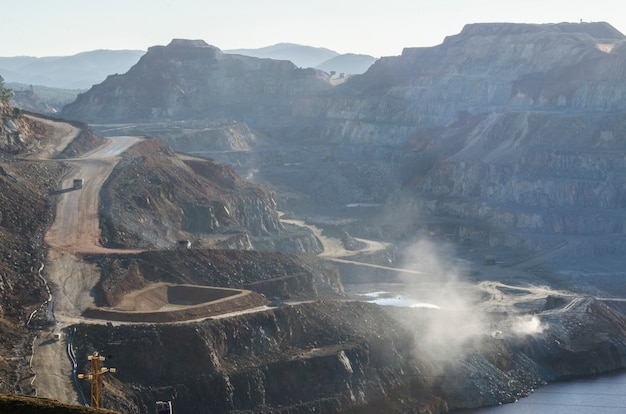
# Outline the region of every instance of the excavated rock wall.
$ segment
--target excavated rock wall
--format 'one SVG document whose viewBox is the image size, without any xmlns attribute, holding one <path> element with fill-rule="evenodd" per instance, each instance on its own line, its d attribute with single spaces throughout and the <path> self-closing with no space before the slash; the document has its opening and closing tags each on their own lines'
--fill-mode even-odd
<svg viewBox="0 0 626 414">
<path fill-rule="evenodd" d="M 505 244 L 520 245 L 519 237 L 529 240 L 526 244 L 534 251 L 547 247 L 539 239 L 544 236 L 551 236 L 556 244 L 565 237 L 619 236 L 624 234 L 626 217 L 623 213 L 626 183 L 624 179 L 626 149 L 623 145 L 621 126 L 624 120 L 621 115 L 588 116 L 584 118 L 563 114 L 558 115 L 525 113 L 520 112 L 495 116 L 478 126 L 480 133 L 470 134 L 457 153 L 440 161 L 430 170 L 412 183 L 415 192 L 422 198 L 422 202 L 406 208 L 433 215 L 470 219 L 488 226 L 494 231 L 512 235 Z M 606 249 L 599 244 L 597 249 L 588 250 L 591 254 Z"/>
<path fill-rule="evenodd" d="M 14 113 L 12 108 L 9 104 L 0 102 L 0 154 L 3 158 L 8 155 L 13 155 L 24 154 L 29 150 L 33 150 L 37 145 L 39 140 L 43 139 L 46 133 L 46 129 L 44 125 L 33 121 L 27 117 L 23 116 L 22 112 Z"/>
<path fill-rule="evenodd" d="M 122 392 L 126 397 L 107 401 L 106 405 L 120 410 L 148 413 L 155 399 L 174 399 L 175 412 L 300 412 L 313 409 L 323 412 L 339 412 L 346 409 L 361 409 L 367 413 L 367 400 L 387 401 L 388 393 L 402 392 L 392 384 L 406 381 L 405 386 L 416 389 L 411 402 L 431 408 L 444 406 L 436 398 L 420 400 L 420 396 L 429 397 L 427 377 L 420 378 L 419 372 L 436 373 L 427 358 L 411 361 L 408 357 L 415 345 L 410 335 L 372 307 L 361 304 L 341 305 L 330 303 L 320 303 L 297 306 L 289 306 L 241 317 L 177 326 L 143 326 L 111 328 L 92 326 L 79 326 L 75 342 L 80 353 L 92 347 L 106 347 L 120 374 L 107 378 L 107 386 Z M 367 328 L 356 323 L 361 318 L 371 320 Z M 141 353 L 152 358 L 140 358 Z"/>
<path fill-rule="evenodd" d="M 106 378 L 105 393 L 106 406 L 125 412 L 149 413 L 155 400 L 172 400 L 177 413 L 214 412 L 265 412 L 294 413 L 315 411 L 328 413 L 351 412 L 375 413 L 380 412 L 400 413 L 413 412 L 443 413 L 454 409 L 471 408 L 514 401 L 544 382 L 610 371 L 625 367 L 626 346 L 623 314 L 602 303 L 589 299 L 539 312 L 537 317 L 542 327 L 541 331 L 521 333 L 505 331 L 500 338 L 478 333 L 458 348 L 425 337 L 424 324 L 429 318 L 425 310 L 407 309 L 400 315 L 401 325 L 378 306 L 356 302 L 320 302 L 289 306 L 227 319 L 175 325 L 98 326 L 80 325 L 77 330 L 75 346 L 80 361 L 96 348 L 110 357 L 118 372 Z"/>
<path fill-rule="evenodd" d="M 128 156 L 119 165 L 108 185 L 116 190 L 104 189 L 102 210 L 104 240 L 113 244 L 117 243 L 128 247 L 153 244 L 163 248 L 174 246 L 176 239 L 191 239 L 194 246 L 211 246 L 227 248 L 268 250 L 292 253 L 321 253 L 321 245 L 310 231 L 291 228 L 286 230 L 278 217 L 276 193 L 263 186 L 248 184 L 230 167 L 211 160 L 206 160 L 186 158 L 182 163 L 172 157 L 171 150 L 154 140 L 135 149 L 140 156 Z M 217 135 L 224 145 L 232 145 L 231 149 L 245 141 L 256 142 L 258 137 L 243 124 L 195 121 L 190 124 L 203 129 L 201 135 Z M 164 135 L 174 150 L 192 152 L 209 144 L 200 138 L 180 140 L 171 132 Z M 234 150 L 225 152 L 215 158 L 232 160 L 247 151 Z M 242 155 L 239 169 L 244 175 L 250 166 L 260 161 L 257 156 L 249 165 L 245 160 L 246 156 Z M 114 203 L 113 208 L 124 211 L 121 215 L 108 214 L 109 203 Z M 143 221 L 134 220 L 130 213 L 142 210 Z M 157 133 L 164 126 L 156 126 L 144 132 Z M 132 183 L 130 187 L 120 183 L 126 178 Z M 163 187 L 165 182 L 177 183 L 171 188 Z M 134 128 L 123 132 L 129 134 L 138 133 Z M 219 241 L 211 242 L 211 238 L 216 235 L 220 237 Z M 272 154 L 272 163 L 279 156 Z"/>
</svg>

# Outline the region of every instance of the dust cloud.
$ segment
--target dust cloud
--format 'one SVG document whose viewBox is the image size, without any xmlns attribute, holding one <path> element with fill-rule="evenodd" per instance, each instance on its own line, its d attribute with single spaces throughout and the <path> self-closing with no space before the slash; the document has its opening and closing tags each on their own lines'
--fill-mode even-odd
<svg viewBox="0 0 626 414">
<path fill-rule="evenodd" d="M 524 316 L 517 317 L 512 326 L 511 332 L 518 336 L 529 335 L 535 335 L 542 334 L 548 327 L 535 315 L 528 315 Z"/>
<path fill-rule="evenodd" d="M 492 299 L 475 281 L 470 279 L 469 264 L 458 259 L 453 244 L 437 241 L 431 241 L 423 238 L 401 251 L 403 268 L 424 272 L 424 277 L 417 281 L 414 276 L 407 274 L 401 282 L 404 290 L 401 294 L 421 302 L 432 304 L 432 308 L 415 310 L 409 317 L 415 319 L 404 324 L 415 327 L 420 345 L 431 352 L 447 359 L 461 356 L 465 345 L 472 339 L 482 336 L 489 336 L 500 339 L 513 335 L 517 336 L 542 334 L 547 328 L 537 315 L 532 314 L 512 316 L 507 312 L 489 312 L 482 309 L 481 304 Z"/>
<path fill-rule="evenodd" d="M 462 347 L 467 340 L 479 334 L 489 334 L 490 324 L 485 314 L 478 308 L 477 304 L 480 299 L 478 292 L 465 278 L 467 270 L 464 264 L 456 259 L 454 249 L 446 244 L 435 243 L 425 239 L 421 239 L 402 251 L 403 262 L 401 267 L 424 272 L 425 276 L 422 280 L 416 281 L 414 277 L 407 276 L 403 282 L 406 290 L 403 294 L 437 306 L 438 309 L 421 310 L 415 314 L 416 322 L 415 326 L 420 328 L 424 334 L 418 335 L 421 345 L 433 350 L 444 350 L 448 352 L 455 348 Z"/>
</svg>

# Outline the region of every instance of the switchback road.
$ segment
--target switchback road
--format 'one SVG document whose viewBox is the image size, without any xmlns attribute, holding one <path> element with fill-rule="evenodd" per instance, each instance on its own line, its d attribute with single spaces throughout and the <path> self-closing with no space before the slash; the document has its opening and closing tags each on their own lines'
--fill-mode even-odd
<svg viewBox="0 0 626 414">
<path fill-rule="evenodd" d="M 98 216 L 98 204 L 100 188 L 118 162 L 118 155 L 137 142 L 139 137 L 118 137 L 108 139 L 106 144 L 78 159 L 62 160 L 70 165 L 70 169 L 64 177 L 56 194 L 57 204 L 55 219 L 44 238 L 45 243 L 49 246 L 46 266 L 43 276 L 53 288 L 54 302 L 54 317 L 58 326 L 55 332 L 61 332 L 61 328 L 76 321 L 85 308 L 94 304 L 90 292 L 99 279 L 99 273 L 93 264 L 85 263 L 77 257 L 76 253 L 112 252 L 99 244 L 100 234 Z M 55 339 L 51 332 L 43 331 L 33 345 L 32 369 L 35 374 L 33 385 L 39 397 L 48 397 L 71 403 L 79 403 L 71 380 L 72 368 L 67 361 L 66 350 L 66 338 Z M 35 118 L 46 124 L 53 130 L 41 151 L 30 158 L 49 160 L 64 149 L 81 131 L 67 123 Z M 77 178 L 82 178 L 84 182 L 81 189 L 73 189 L 73 180 Z"/>
</svg>

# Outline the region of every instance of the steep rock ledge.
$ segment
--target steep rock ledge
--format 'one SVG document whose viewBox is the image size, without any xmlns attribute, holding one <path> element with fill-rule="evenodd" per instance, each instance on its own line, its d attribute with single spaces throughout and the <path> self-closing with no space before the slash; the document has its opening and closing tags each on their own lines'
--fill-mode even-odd
<svg viewBox="0 0 626 414">
<path fill-rule="evenodd" d="M 410 334 L 397 326 L 373 307 L 362 304 L 340 304 L 321 302 L 285 307 L 239 317 L 178 326 L 128 327 L 78 326 L 76 341 L 80 353 L 92 347 L 102 349 L 114 356 L 120 375 L 108 379 L 107 387 L 113 387 L 125 397 L 107 401 L 107 406 L 125 411 L 148 412 L 155 398 L 175 399 L 176 411 L 182 413 L 210 411 L 223 412 L 269 412 L 292 413 L 304 411 L 337 412 L 352 408 L 367 410 L 367 400 L 378 400 L 383 408 L 392 391 L 399 392 L 393 384 L 402 384 L 417 391 L 410 401 L 429 410 L 442 408 L 443 403 L 428 394 L 428 376 L 421 380 L 417 374 L 421 370 L 430 373 L 438 372 L 426 358 L 410 362 L 414 344 Z M 354 323 L 360 319 L 369 320 L 367 327 Z M 143 354 L 154 358 L 139 358 Z"/>
<path fill-rule="evenodd" d="M 47 132 L 46 126 L 31 119 L 23 115 L 21 111 L 14 113 L 12 107 L 5 103 L 0 103 L 0 156 L 4 157 L 14 155 L 24 155 L 35 150 L 40 141 L 44 139 Z"/>
<path fill-rule="evenodd" d="M 416 412 L 438 413 L 514 401 L 544 382 L 566 379 L 624 368 L 626 352 L 626 327 L 622 314 L 602 303 L 581 299 L 563 307 L 541 311 L 537 316 L 543 329 L 525 333 L 505 330 L 501 337 L 477 334 L 463 343 L 437 342 L 428 337 L 425 326 L 432 322 L 423 310 L 407 309 L 403 311 L 404 329 L 379 306 L 355 302 L 317 302 L 283 307 L 232 318 L 179 325 L 157 326 L 78 326 L 76 338 L 79 360 L 96 348 L 114 357 L 118 374 L 107 377 L 107 406 L 123 411 L 147 413 L 157 399 L 173 400 L 178 413 L 210 411 L 247 413 L 256 412 L 298 413 L 303 411 L 375 413 L 383 411 L 393 413 Z"/>
</svg>

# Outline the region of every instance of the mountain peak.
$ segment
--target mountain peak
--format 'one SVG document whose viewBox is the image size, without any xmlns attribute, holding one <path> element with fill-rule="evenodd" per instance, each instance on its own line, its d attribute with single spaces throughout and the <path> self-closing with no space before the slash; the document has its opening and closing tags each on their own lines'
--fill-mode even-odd
<svg viewBox="0 0 626 414">
<path fill-rule="evenodd" d="M 220 49 L 207 43 L 203 40 L 181 39 L 174 39 L 166 46 L 161 45 L 148 48 L 148 52 L 144 57 L 150 58 L 154 57 L 167 56 L 170 58 L 179 59 L 186 59 L 195 58 L 200 59 L 219 60 L 223 54 Z"/>
<path fill-rule="evenodd" d="M 203 40 L 199 39 L 191 40 L 193 39 L 173 39 L 167 46 L 168 48 L 191 47 L 212 47 Z"/>
</svg>

